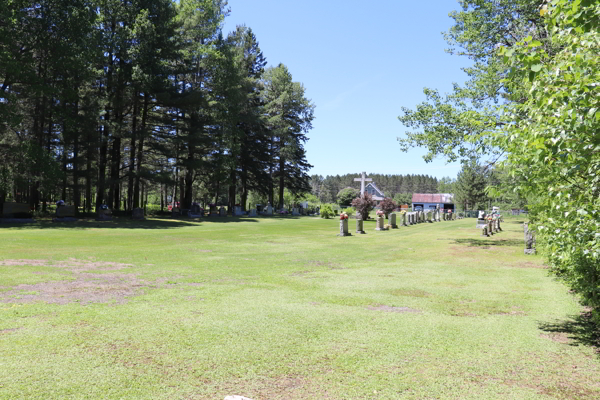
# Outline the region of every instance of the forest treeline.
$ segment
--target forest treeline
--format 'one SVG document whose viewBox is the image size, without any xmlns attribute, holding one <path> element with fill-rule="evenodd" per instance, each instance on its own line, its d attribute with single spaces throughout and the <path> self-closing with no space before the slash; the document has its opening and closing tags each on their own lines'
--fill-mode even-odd
<svg viewBox="0 0 600 400">
<path fill-rule="evenodd" d="M 0 205 L 6 200 L 29 203 L 32 207 L 45 209 L 47 202 L 63 199 L 88 211 L 103 204 L 115 210 L 129 210 L 142 205 L 149 192 L 160 197 L 162 203 L 178 200 L 187 208 L 195 201 L 245 205 L 250 192 L 267 197 L 272 204 L 282 205 L 284 190 L 294 193 L 310 191 L 308 168 L 304 146 L 313 119 L 314 105 L 306 98 L 303 84 L 293 81 L 290 71 L 282 64 L 269 69 L 256 37 L 250 28 L 241 25 L 226 35 L 223 31 L 223 22 L 229 12 L 226 0 L 40 0 L 8 0 L 0 6 Z"/>
<path fill-rule="evenodd" d="M 382 191 L 386 197 L 393 198 L 400 194 L 408 195 L 411 199 L 413 193 L 438 193 L 438 179 L 427 175 L 399 175 L 377 174 L 367 174 L 367 177 L 373 179 L 373 183 Z M 349 187 L 360 189 L 360 182 L 355 182 L 354 179 L 360 177 L 360 173 L 349 174 L 324 177 L 320 175 L 311 175 L 311 185 L 312 193 L 322 202 L 336 202 L 337 196 L 340 190 Z M 401 202 L 407 202 L 403 197 Z"/>
</svg>

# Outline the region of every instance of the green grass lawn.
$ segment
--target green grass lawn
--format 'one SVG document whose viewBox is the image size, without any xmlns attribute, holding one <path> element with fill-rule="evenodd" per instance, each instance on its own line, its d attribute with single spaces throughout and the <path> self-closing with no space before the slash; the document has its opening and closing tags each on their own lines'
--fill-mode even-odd
<svg viewBox="0 0 600 400">
<path fill-rule="evenodd" d="M 161 219 L 134 221 L 55 223 L 45 221 L 19 226 L 0 225 L 0 399 L 220 399 L 235 394 L 261 399 L 600 399 L 600 357 L 596 349 L 598 339 L 576 300 L 564 285 L 549 277 L 540 256 L 524 256 L 522 220 L 508 219 L 502 226 L 504 231 L 489 238 L 481 237 L 473 219 L 417 225 L 376 233 L 374 221 L 365 221 L 366 236 L 337 237 L 339 221 L 307 217 L 227 218 L 192 221 Z M 354 231 L 355 221 L 350 219 L 350 232 Z"/>
</svg>

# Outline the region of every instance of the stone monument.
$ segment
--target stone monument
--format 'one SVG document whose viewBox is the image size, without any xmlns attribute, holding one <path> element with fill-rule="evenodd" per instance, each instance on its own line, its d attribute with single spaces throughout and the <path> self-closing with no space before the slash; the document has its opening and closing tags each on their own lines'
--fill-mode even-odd
<svg viewBox="0 0 600 400">
<path fill-rule="evenodd" d="M 397 229 L 398 227 L 398 225 L 396 223 L 396 213 L 391 213 L 390 215 L 389 213 L 388 220 L 389 224 L 392 229 Z"/>
<path fill-rule="evenodd" d="M 376 231 L 384 231 L 386 230 L 385 225 L 385 220 L 384 215 L 378 215 L 376 218 Z"/>
<path fill-rule="evenodd" d="M 362 217 L 358 212 L 356 215 L 356 233 L 359 234 L 364 234 L 366 233 L 363 228 L 363 222 Z"/>
<path fill-rule="evenodd" d="M 360 193 L 361 197 L 362 197 L 365 191 L 365 182 L 371 182 L 372 180 L 372 178 L 366 178 L 366 172 L 362 172 L 362 174 L 360 178 L 355 178 L 354 181 L 357 182 L 361 182 L 361 186 Z"/>
<path fill-rule="evenodd" d="M 528 228 L 528 223 L 524 223 L 524 231 L 525 247 L 524 254 L 528 255 L 535 254 L 536 254 L 536 250 L 535 246 L 536 242 L 534 234 L 534 232 Z"/>
<path fill-rule="evenodd" d="M 342 218 L 344 219 L 340 219 L 340 231 L 338 235 L 339 236 L 345 237 L 346 236 L 351 236 L 351 235 L 348 231 L 348 218 Z"/>
<path fill-rule="evenodd" d="M 144 214 L 144 210 L 141 208 L 134 208 L 132 214 L 132 219 L 139 220 L 143 220 L 145 219 Z"/>
</svg>

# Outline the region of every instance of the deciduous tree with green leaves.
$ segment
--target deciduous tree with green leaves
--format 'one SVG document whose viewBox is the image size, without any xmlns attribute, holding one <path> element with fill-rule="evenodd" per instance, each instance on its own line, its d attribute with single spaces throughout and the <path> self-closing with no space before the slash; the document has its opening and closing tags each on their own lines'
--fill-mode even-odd
<svg viewBox="0 0 600 400">
<path fill-rule="evenodd" d="M 503 163 L 513 176 L 519 177 L 518 190 L 538 199 L 531 209 L 544 253 L 550 262 L 552 272 L 564 280 L 581 296 L 583 303 L 599 310 L 600 302 L 600 58 L 600 2 L 587 0 L 577 1 L 555 0 L 542 7 L 540 13 L 546 17 L 547 28 L 552 40 L 552 48 L 561 49 L 555 53 L 549 52 L 542 42 L 529 36 L 510 47 L 498 49 L 509 71 L 504 83 L 510 88 L 523 88 L 528 95 L 524 102 L 515 101 L 506 108 L 508 117 L 513 121 L 503 132 L 494 135 L 494 139 L 507 155 Z M 600 315 L 596 312 L 596 317 L 600 323 Z"/>
</svg>

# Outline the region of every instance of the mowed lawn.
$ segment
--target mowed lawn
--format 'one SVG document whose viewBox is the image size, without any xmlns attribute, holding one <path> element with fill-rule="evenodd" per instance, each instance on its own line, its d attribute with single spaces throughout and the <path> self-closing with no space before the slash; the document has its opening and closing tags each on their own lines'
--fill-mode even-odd
<svg viewBox="0 0 600 400">
<path fill-rule="evenodd" d="M 501 233 L 485 239 L 475 227 L 476 219 L 421 224 L 378 233 L 372 220 L 365 222 L 366 235 L 354 235 L 355 220 L 349 220 L 352 237 L 337 237 L 339 221 L 307 217 L 227 218 L 191 222 L 167 219 L 92 221 L 63 224 L 43 221 L 27 226 L 0 225 L 0 399 L 219 399 L 236 394 L 258 399 L 600 399 L 600 357 L 595 346 L 599 343 L 580 306 L 564 285 L 549 277 L 540 256 L 524 256 L 522 219 L 506 219 Z"/>
</svg>

